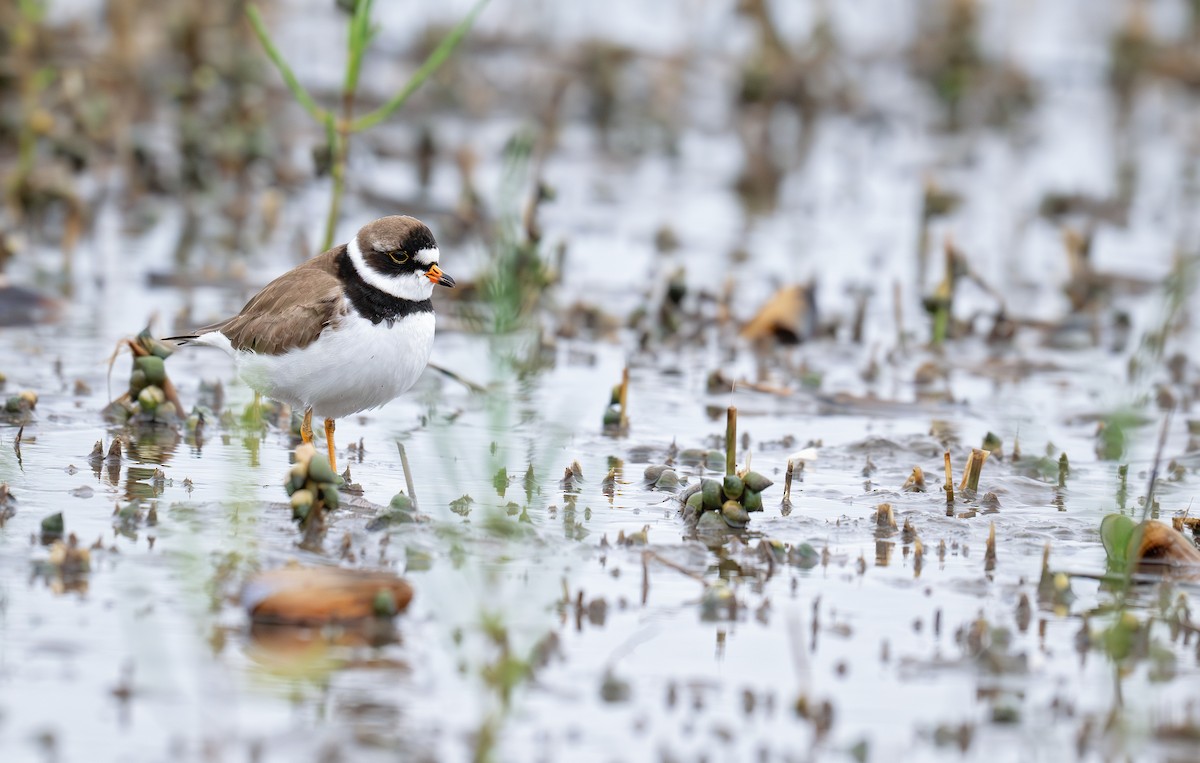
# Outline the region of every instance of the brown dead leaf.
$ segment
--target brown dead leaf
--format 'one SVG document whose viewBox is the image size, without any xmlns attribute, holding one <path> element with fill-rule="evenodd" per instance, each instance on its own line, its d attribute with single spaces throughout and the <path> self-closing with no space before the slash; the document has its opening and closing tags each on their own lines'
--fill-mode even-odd
<svg viewBox="0 0 1200 763">
<path fill-rule="evenodd" d="M 782 288 L 771 297 L 758 312 L 741 330 L 740 335 L 754 342 L 774 340 L 783 344 L 797 344 L 808 338 L 815 328 L 815 305 L 812 285 L 793 285 Z"/>
</svg>

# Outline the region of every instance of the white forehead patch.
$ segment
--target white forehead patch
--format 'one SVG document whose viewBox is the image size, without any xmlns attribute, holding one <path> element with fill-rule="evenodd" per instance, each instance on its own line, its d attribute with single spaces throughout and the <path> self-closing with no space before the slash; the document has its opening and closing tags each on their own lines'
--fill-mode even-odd
<svg viewBox="0 0 1200 763">
<path fill-rule="evenodd" d="M 431 265 L 439 262 L 440 252 L 438 248 L 432 248 L 430 249 L 420 249 L 415 255 L 416 261 L 424 265 Z"/>
</svg>

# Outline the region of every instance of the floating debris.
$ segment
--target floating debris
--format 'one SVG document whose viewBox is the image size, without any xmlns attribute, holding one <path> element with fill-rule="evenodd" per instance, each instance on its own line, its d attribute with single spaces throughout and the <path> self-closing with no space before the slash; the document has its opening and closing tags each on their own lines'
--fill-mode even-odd
<svg viewBox="0 0 1200 763">
<path fill-rule="evenodd" d="M 13 496 L 7 483 L 0 483 L 0 527 L 3 527 L 8 520 L 16 514 L 16 508 L 17 498 Z"/>
<path fill-rule="evenodd" d="M 1068 613 L 1070 604 L 1075 597 L 1071 588 L 1070 577 L 1062 572 L 1053 572 L 1050 567 L 1049 562 L 1051 547 L 1048 542 L 1044 547 L 1041 572 L 1037 590 L 1037 597 L 1040 604 L 1051 609 L 1059 616 L 1064 616 Z"/>
<path fill-rule="evenodd" d="M 981 445 L 981 449 L 988 452 L 991 456 L 1002 457 L 1002 442 L 1001 438 L 989 430 L 984 437 Z"/>
<path fill-rule="evenodd" d="M 65 530 L 64 519 L 62 512 L 58 512 L 43 518 L 40 524 L 41 536 L 41 544 L 47 545 L 62 538 Z"/>
<path fill-rule="evenodd" d="M 413 589 L 407 582 L 390 572 L 327 567 L 303 567 L 295 566 L 259 573 L 247 581 L 241 591 L 240 602 L 255 623 L 314 625 L 351 622 L 368 618 L 390 618 L 406 609 L 413 597 Z"/>
<path fill-rule="evenodd" d="M 876 507 L 875 516 L 875 524 L 878 529 L 877 533 L 882 531 L 890 535 L 897 529 L 897 524 L 895 519 L 894 510 L 890 503 L 881 503 Z"/>
<path fill-rule="evenodd" d="M 583 481 L 583 468 L 578 461 L 573 461 L 570 466 L 564 467 L 562 479 L 558 481 L 559 488 L 565 493 L 578 493 L 581 489 L 581 484 Z"/>
<path fill-rule="evenodd" d="M 603 428 L 605 433 L 612 435 L 626 435 L 629 428 L 628 409 L 629 369 L 626 365 L 623 370 L 621 383 L 612 388 L 609 404 L 603 418 Z"/>
<path fill-rule="evenodd" d="M 923 470 L 919 467 L 914 467 L 912 472 L 901 488 L 903 492 L 926 492 L 926 484 Z"/>
<path fill-rule="evenodd" d="M 90 549 L 80 546 L 77 536 L 73 532 L 64 540 L 60 538 L 51 543 L 46 558 L 34 562 L 34 575 L 47 581 L 52 591 L 57 594 L 72 592 L 86 593 L 88 586 L 88 575 L 90 571 Z"/>
<path fill-rule="evenodd" d="M 1138 524 L 1126 515 L 1109 514 L 1102 521 L 1100 531 L 1111 571 L 1124 572 L 1132 565 L 1142 572 L 1158 572 L 1175 571 L 1190 577 L 1200 577 L 1200 550 L 1179 530 L 1162 522 L 1151 520 Z"/>
<path fill-rule="evenodd" d="M 465 494 L 463 496 L 450 502 L 449 507 L 452 512 L 465 518 L 470 514 L 472 504 L 476 501 L 470 496 Z"/>
<path fill-rule="evenodd" d="M 740 331 L 742 337 L 761 347 L 773 343 L 796 345 L 809 338 L 817 331 L 817 310 L 815 298 L 815 283 L 804 285 L 787 286 L 775 293 Z"/>
<path fill-rule="evenodd" d="M 30 422 L 33 413 L 38 403 L 38 394 L 32 390 L 24 390 L 19 393 L 8 397 L 5 401 L 3 409 L 3 418 L 14 425 L 23 425 Z"/>
<path fill-rule="evenodd" d="M 732 621 L 737 619 L 738 604 L 735 594 L 723 580 L 718 580 L 705 588 L 701 600 L 701 619 L 705 621 Z"/>
</svg>

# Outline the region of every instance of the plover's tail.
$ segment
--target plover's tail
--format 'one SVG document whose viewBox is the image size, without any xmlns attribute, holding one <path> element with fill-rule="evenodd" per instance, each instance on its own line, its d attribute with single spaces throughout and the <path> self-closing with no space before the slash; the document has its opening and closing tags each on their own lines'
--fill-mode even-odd
<svg viewBox="0 0 1200 763">
<path fill-rule="evenodd" d="M 230 341 L 220 330 L 201 329 L 192 333 L 183 335 L 163 338 L 163 341 L 171 341 L 183 345 L 212 346 L 232 355 L 233 351 Z"/>
</svg>

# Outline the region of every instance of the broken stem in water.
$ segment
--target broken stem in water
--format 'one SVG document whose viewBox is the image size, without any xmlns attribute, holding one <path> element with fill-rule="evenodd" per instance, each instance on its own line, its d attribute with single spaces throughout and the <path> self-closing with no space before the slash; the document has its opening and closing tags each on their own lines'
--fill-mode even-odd
<svg viewBox="0 0 1200 763">
<path fill-rule="evenodd" d="M 973 448 L 968 458 L 962 481 L 959 487 L 960 492 L 964 490 L 972 494 L 977 492 L 979 480 L 983 464 L 989 454 L 987 452 L 977 448 Z"/>
<path fill-rule="evenodd" d="M 727 410 L 726 445 L 725 444 L 726 456 L 726 475 L 734 475 L 736 467 L 736 448 L 737 426 L 737 410 L 735 406 L 730 405 Z"/>
<path fill-rule="evenodd" d="M 397 441 L 397 445 L 405 478 L 408 496 L 412 503 L 414 510 L 417 506 L 417 500 L 415 496 L 415 492 L 414 483 L 405 448 L 402 442 Z"/>
<path fill-rule="evenodd" d="M 794 473 L 794 461 L 789 458 L 787 464 L 783 496 L 784 503 L 790 503 L 791 497 L 791 490 Z"/>
<path fill-rule="evenodd" d="M 944 454 L 945 479 L 944 490 L 946 494 L 947 505 L 952 505 L 954 502 L 954 494 L 951 455 L 948 450 Z"/>
<path fill-rule="evenodd" d="M 627 402 L 629 383 L 629 369 L 627 364 L 623 370 L 619 396 L 619 427 L 621 432 L 625 432 L 628 428 Z"/>
</svg>

